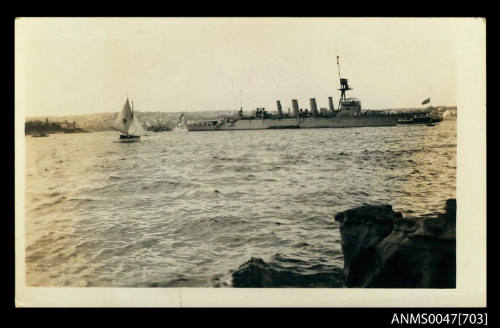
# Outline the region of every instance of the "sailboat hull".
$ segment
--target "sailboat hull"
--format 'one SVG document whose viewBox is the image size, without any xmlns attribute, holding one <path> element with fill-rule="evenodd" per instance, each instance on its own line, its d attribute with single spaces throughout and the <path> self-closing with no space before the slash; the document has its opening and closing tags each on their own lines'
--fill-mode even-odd
<svg viewBox="0 0 500 328">
<path fill-rule="evenodd" d="M 127 142 L 131 142 L 140 140 L 140 136 L 132 135 L 126 135 L 122 134 L 121 136 L 120 134 L 120 141 Z"/>
</svg>

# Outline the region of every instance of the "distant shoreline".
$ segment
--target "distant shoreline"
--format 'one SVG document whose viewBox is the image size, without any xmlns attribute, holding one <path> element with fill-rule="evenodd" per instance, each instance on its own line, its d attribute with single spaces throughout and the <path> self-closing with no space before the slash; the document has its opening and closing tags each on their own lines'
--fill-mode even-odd
<svg viewBox="0 0 500 328">
<path fill-rule="evenodd" d="M 144 129 L 149 131 L 160 128 L 163 129 L 173 129 L 179 124 L 179 115 L 182 115 L 188 121 L 217 120 L 226 117 L 230 117 L 237 114 L 237 110 L 227 111 L 222 111 L 173 112 L 166 112 L 136 111 L 137 117 Z M 71 115 L 67 116 L 42 118 L 26 117 L 26 123 L 31 122 L 39 127 L 43 125 L 47 125 L 47 120 L 51 120 L 50 124 L 56 123 L 61 126 L 54 130 L 58 130 L 62 127 L 71 128 L 76 128 L 76 126 L 86 131 L 95 132 L 113 131 L 111 127 L 118 113 L 114 112 L 110 113 Z M 434 109 L 442 113 L 449 109 L 456 114 L 456 106 L 430 106 L 426 108 L 404 108 L 382 109 L 364 109 L 365 112 L 391 112 L 396 115 L 407 114 L 412 111 L 416 112 L 428 111 Z M 246 115 L 250 114 L 253 110 L 244 108 L 242 112 Z"/>
<path fill-rule="evenodd" d="M 37 132 L 35 131 L 25 132 L 26 137 L 27 136 L 32 135 L 49 134 L 64 134 L 83 133 L 92 133 L 92 131 L 88 131 L 81 129 L 78 128 L 78 130 L 70 131 L 43 131 Z"/>
<path fill-rule="evenodd" d="M 184 111 L 171 111 L 149 110 L 142 111 L 140 110 L 134 110 L 138 115 L 161 114 L 175 116 L 176 117 L 182 113 L 186 115 L 212 114 L 216 115 L 225 114 L 229 114 L 239 111 L 236 109 L 231 110 L 206 110 Z M 59 115 L 51 116 L 47 115 L 43 116 L 26 116 L 26 121 L 30 121 L 39 120 L 47 118 L 54 120 L 57 119 L 72 119 L 85 116 L 94 117 L 110 115 L 115 116 L 118 114 L 118 110 L 113 112 L 107 112 L 89 113 L 66 115 Z M 403 107 L 401 108 L 363 108 L 362 111 L 384 111 L 403 112 L 420 111 L 425 110 L 428 108 L 416 107 Z M 457 105 L 435 105 L 430 108 L 457 109 Z M 251 111 L 252 109 L 244 108 L 243 111 Z"/>
<path fill-rule="evenodd" d="M 88 131 L 76 126 L 76 121 L 71 123 L 67 121 L 65 122 L 51 122 L 47 119 L 44 121 L 38 120 L 25 122 L 25 135 L 44 136 L 48 134 L 69 133 L 88 133 Z"/>
</svg>

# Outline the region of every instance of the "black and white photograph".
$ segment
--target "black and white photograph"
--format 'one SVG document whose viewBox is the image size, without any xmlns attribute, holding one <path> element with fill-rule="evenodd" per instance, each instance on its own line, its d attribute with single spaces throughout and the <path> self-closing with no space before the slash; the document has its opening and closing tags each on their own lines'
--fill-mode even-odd
<svg viewBox="0 0 500 328">
<path fill-rule="evenodd" d="M 155 18 L 97 17 L 20 17 L 15 20 L 16 236 L 16 306 L 347 306 L 394 306 L 406 302 L 411 306 L 484 306 L 486 293 L 485 134 L 485 24 L 481 18 L 173 17 Z"/>
</svg>

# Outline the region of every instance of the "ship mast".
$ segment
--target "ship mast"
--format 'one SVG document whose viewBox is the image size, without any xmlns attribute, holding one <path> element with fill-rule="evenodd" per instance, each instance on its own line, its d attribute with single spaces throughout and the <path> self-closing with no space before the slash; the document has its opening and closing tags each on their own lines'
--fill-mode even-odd
<svg viewBox="0 0 500 328">
<path fill-rule="evenodd" d="M 348 83 L 348 79 L 342 78 L 341 77 L 339 60 L 339 56 L 337 56 L 338 74 L 339 72 L 340 87 L 339 91 L 341 91 L 341 97 L 340 95 L 338 110 L 341 110 L 341 104 L 346 101 L 346 97 L 345 93 L 347 90 L 351 90 L 353 89 L 349 87 Z"/>
<path fill-rule="evenodd" d="M 242 117 L 243 117 L 242 101 L 242 91 L 240 88 L 240 105 L 239 116 Z"/>
<path fill-rule="evenodd" d="M 339 61 L 339 57 L 337 54 L 337 62 L 338 68 L 339 80 L 341 80 L 340 66 Z"/>
</svg>

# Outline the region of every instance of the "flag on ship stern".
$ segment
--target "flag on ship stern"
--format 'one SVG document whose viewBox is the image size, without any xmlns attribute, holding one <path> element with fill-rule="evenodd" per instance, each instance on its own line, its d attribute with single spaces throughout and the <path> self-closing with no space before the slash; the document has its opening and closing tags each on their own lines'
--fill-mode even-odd
<svg viewBox="0 0 500 328">
<path fill-rule="evenodd" d="M 424 105 L 430 102 L 430 98 L 425 99 L 422 103 L 422 105 Z"/>
</svg>

